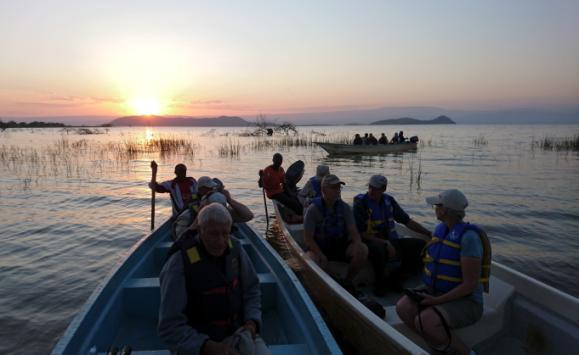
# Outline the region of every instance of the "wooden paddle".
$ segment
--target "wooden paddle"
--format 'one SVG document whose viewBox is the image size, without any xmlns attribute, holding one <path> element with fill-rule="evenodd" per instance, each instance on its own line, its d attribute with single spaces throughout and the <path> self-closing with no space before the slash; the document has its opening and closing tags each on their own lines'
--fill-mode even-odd
<svg viewBox="0 0 579 355">
<path fill-rule="evenodd" d="M 156 189 L 152 188 L 151 207 L 151 231 L 154 230 L 155 220 L 155 190 Z M 151 182 L 152 184 L 156 184 L 157 169 L 158 167 L 157 163 L 155 161 L 151 161 L 151 165 L 152 173 Z"/>
</svg>

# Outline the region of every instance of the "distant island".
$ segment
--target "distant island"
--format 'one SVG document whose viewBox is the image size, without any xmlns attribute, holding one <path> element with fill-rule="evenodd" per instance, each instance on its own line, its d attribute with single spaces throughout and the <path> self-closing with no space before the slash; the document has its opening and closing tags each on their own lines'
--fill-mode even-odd
<svg viewBox="0 0 579 355">
<path fill-rule="evenodd" d="M 4 130 L 8 128 L 48 128 L 61 127 L 65 127 L 66 125 L 62 123 L 48 122 L 37 121 L 29 122 L 18 122 L 12 121 L 4 122 L 0 119 L 0 130 Z"/>
<path fill-rule="evenodd" d="M 222 116 L 211 118 L 198 118 L 187 116 L 167 116 L 150 115 L 146 116 L 127 116 L 118 118 L 109 123 L 112 126 L 169 126 L 202 127 L 206 126 L 221 127 L 246 127 L 251 125 L 251 123 L 237 116 Z"/>
<path fill-rule="evenodd" d="M 447 116 L 442 115 L 430 120 L 420 120 L 412 118 L 405 118 L 391 119 L 376 121 L 371 123 L 371 125 L 419 125 L 442 124 L 457 124 Z"/>
</svg>

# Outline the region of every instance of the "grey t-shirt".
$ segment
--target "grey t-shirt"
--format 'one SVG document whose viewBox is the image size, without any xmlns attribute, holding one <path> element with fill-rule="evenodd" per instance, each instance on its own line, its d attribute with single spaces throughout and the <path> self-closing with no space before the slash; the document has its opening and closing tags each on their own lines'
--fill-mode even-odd
<svg viewBox="0 0 579 355">
<path fill-rule="evenodd" d="M 307 209 L 305 213 L 304 220 L 304 230 L 315 231 L 317 226 L 322 226 L 324 218 L 323 213 L 315 204 L 311 204 Z M 351 208 L 348 204 L 344 202 L 344 214 L 345 222 L 346 226 L 350 226 L 355 224 L 353 213 Z M 336 212 L 332 209 L 327 208 L 327 211 L 330 215 Z"/>
</svg>

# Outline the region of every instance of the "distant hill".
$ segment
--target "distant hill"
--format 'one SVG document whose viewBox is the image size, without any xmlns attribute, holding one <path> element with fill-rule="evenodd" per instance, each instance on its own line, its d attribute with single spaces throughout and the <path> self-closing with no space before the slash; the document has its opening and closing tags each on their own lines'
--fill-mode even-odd
<svg viewBox="0 0 579 355">
<path fill-rule="evenodd" d="M 109 123 L 113 126 L 174 126 L 197 127 L 245 127 L 251 125 L 251 124 L 240 117 L 234 116 L 223 116 L 212 118 L 198 118 L 187 116 L 159 116 L 153 115 L 151 116 L 127 116 L 118 118 Z"/>
<path fill-rule="evenodd" d="M 412 118 L 405 118 L 391 119 L 376 121 L 371 123 L 371 125 L 409 125 L 442 124 L 457 124 L 447 116 L 442 115 L 431 120 L 420 120 Z"/>
</svg>

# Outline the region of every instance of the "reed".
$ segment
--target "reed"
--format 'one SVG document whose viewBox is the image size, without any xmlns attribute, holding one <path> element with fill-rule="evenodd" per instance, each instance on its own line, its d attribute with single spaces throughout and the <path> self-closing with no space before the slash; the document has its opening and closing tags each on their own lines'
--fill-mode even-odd
<svg viewBox="0 0 579 355">
<path fill-rule="evenodd" d="M 479 136 L 474 138 L 473 141 L 473 143 L 475 147 L 484 146 L 488 145 L 488 141 L 483 135 L 479 135 Z"/>
<path fill-rule="evenodd" d="M 234 157 L 239 158 L 242 147 L 239 141 L 228 140 L 227 142 L 221 145 L 218 149 L 219 156 L 232 158 Z"/>
<path fill-rule="evenodd" d="M 572 137 L 554 138 L 556 137 L 545 137 L 538 141 L 532 141 L 531 145 L 533 150 L 536 147 L 543 150 L 566 151 L 579 151 L 579 135 L 576 135 Z"/>
</svg>

